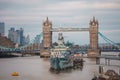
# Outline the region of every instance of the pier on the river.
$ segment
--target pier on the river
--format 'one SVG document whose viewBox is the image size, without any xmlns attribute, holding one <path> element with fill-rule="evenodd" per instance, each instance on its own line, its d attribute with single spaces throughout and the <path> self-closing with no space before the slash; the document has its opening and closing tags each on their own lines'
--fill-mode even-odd
<svg viewBox="0 0 120 80">
<path fill-rule="evenodd" d="M 105 59 L 105 65 L 110 65 L 110 60 L 120 60 L 120 56 L 116 55 L 99 55 L 101 56 L 97 56 L 96 59 L 96 64 L 100 64 L 100 59 Z"/>
</svg>

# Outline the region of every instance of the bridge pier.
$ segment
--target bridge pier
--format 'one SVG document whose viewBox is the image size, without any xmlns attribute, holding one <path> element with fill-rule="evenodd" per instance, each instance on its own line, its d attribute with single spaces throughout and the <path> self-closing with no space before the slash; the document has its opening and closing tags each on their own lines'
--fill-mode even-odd
<svg viewBox="0 0 120 80">
<path fill-rule="evenodd" d="M 96 57 L 96 64 L 100 64 L 100 58 L 98 57 Z"/>
<path fill-rule="evenodd" d="M 21 55 L 22 53 L 21 57 L 24 57 L 25 53 L 24 51 L 21 51 Z"/>
<path fill-rule="evenodd" d="M 46 49 L 42 48 L 40 52 L 40 58 L 49 58 L 50 56 L 50 49 Z"/>
<path fill-rule="evenodd" d="M 102 52 L 98 49 L 95 50 L 89 49 L 87 55 L 89 57 L 96 57 L 100 55 L 101 53 Z"/>
<path fill-rule="evenodd" d="M 102 74 L 104 73 L 103 66 L 99 66 L 99 73 Z"/>
<path fill-rule="evenodd" d="M 110 65 L 110 59 L 105 58 L 105 65 Z M 96 57 L 96 64 L 98 64 L 99 66 L 100 62 L 100 57 Z"/>
<path fill-rule="evenodd" d="M 24 53 L 22 53 L 21 57 L 24 57 Z"/>
<path fill-rule="evenodd" d="M 106 65 L 110 65 L 110 59 L 105 58 L 105 63 Z"/>
</svg>

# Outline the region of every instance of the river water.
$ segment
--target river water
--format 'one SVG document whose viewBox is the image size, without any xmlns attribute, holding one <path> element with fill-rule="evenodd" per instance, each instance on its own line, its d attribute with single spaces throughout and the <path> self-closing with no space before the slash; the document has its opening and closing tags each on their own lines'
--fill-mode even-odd
<svg viewBox="0 0 120 80">
<path fill-rule="evenodd" d="M 84 65 L 82 70 L 80 69 L 71 69 L 57 73 L 58 74 L 49 71 L 50 66 L 49 59 L 45 59 L 41 58 L 38 56 L 32 56 L 28 57 L 23 57 L 7 58 L 1 58 L 0 61 L 0 80 L 91 80 L 93 78 L 94 74 L 98 74 L 98 69 L 99 65 L 96 65 L 96 64 L 95 60 L 91 59 L 83 59 L 85 60 Z M 109 66 L 104 66 L 104 71 L 106 71 L 107 69 L 111 69 L 115 70 L 118 74 L 120 71 L 119 71 L 120 69 L 120 61 L 118 60 L 111 60 Z M 14 72 L 18 72 L 19 74 L 19 76 L 12 76 L 10 75 Z M 102 59 L 101 62 L 102 65 L 104 65 L 104 59 Z M 117 54 L 119 53 L 115 53 L 113 54 Z"/>
</svg>

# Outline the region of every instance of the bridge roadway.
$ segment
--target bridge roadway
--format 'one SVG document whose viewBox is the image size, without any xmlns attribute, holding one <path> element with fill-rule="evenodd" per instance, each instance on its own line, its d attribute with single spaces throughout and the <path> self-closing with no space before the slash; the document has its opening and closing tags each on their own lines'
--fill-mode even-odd
<svg viewBox="0 0 120 80">
<path fill-rule="evenodd" d="M 118 60 L 119 61 L 120 60 L 120 56 L 114 55 L 101 55 L 97 57 L 96 58 L 96 64 L 101 64 L 101 60 L 99 59 L 103 59 L 101 58 L 105 59 L 105 65 L 110 65 L 110 60 Z"/>
<path fill-rule="evenodd" d="M 89 31 L 89 28 L 52 28 L 52 30 L 50 31 L 55 32 L 72 32 L 85 31 Z"/>
<path fill-rule="evenodd" d="M 39 52 L 41 50 L 22 50 L 16 49 L 18 50 L 0 50 L 0 53 L 10 53 L 14 52 L 18 53 L 25 52 Z M 120 52 L 120 50 L 108 49 L 101 49 L 101 52 Z M 81 49 L 80 51 L 86 52 L 88 50 L 86 49 Z"/>
<path fill-rule="evenodd" d="M 99 55 L 101 56 L 94 57 L 84 56 L 79 57 L 82 58 L 96 58 L 96 64 L 101 64 L 101 59 L 105 59 L 105 65 L 110 65 L 110 60 L 116 60 L 120 61 L 120 56 L 116 55 Z"/>
<path fill-rule="evenodd" d="M 120 52 L 120 49 L 100 49 L 102 53 L 103 52 Z M 82 51 L 86 52 L 89 48 L 85 49 L 80 49 L 80 51 Z"/>
<path fill-rule="evenodd" d="M 114 60 L 120 60 L 120 56 L 114 55 L 103 55 L 96 57 L 98 58 L 102 58 Z"/>
<path fill-rule="evenodd" d="M 120 49 L 115 50 L 117 49 L 101 49 L 102 52 L 120 52 Z"/>
<path fill-rule="evenodd" d="M 114 55 L 101 55 L 99 56 L 95 57 L 83 56 L 79 57 L 82 58 L 99 58 L 100 59 L 101 58 L 114 60 L 120 60 L 120 56 Z"/>
<path fill-rule="evenodd" d="M 16 51 L 16 53 L 29 52 L 37 53 L 41 51 L 39 50 L 0 50 L 0 53 L 15 53 Z"/>
</svg>

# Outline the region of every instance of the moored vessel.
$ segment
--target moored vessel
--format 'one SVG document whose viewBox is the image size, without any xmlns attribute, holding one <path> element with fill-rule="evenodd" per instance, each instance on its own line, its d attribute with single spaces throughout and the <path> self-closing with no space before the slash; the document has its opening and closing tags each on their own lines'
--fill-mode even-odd
<svg viewBox="0 0 120 80">
<path fill-rule="evenodd" d="M 59 33 L 58 40 L 58 45 L 57 46 L 53 46 L 53 48 L 51 48 L 50 63 L 50 70 L 57 70 L 58 71 L 70 68 L 80 68 L 80 66 L 83 66 L 82 62 L 83 64 L 83 60 L 79 57 L 81 56 L 76 56 L 72 53 L 70 48 L 64 45 L 64 39 L 61 33 Z"/>
</svg>

